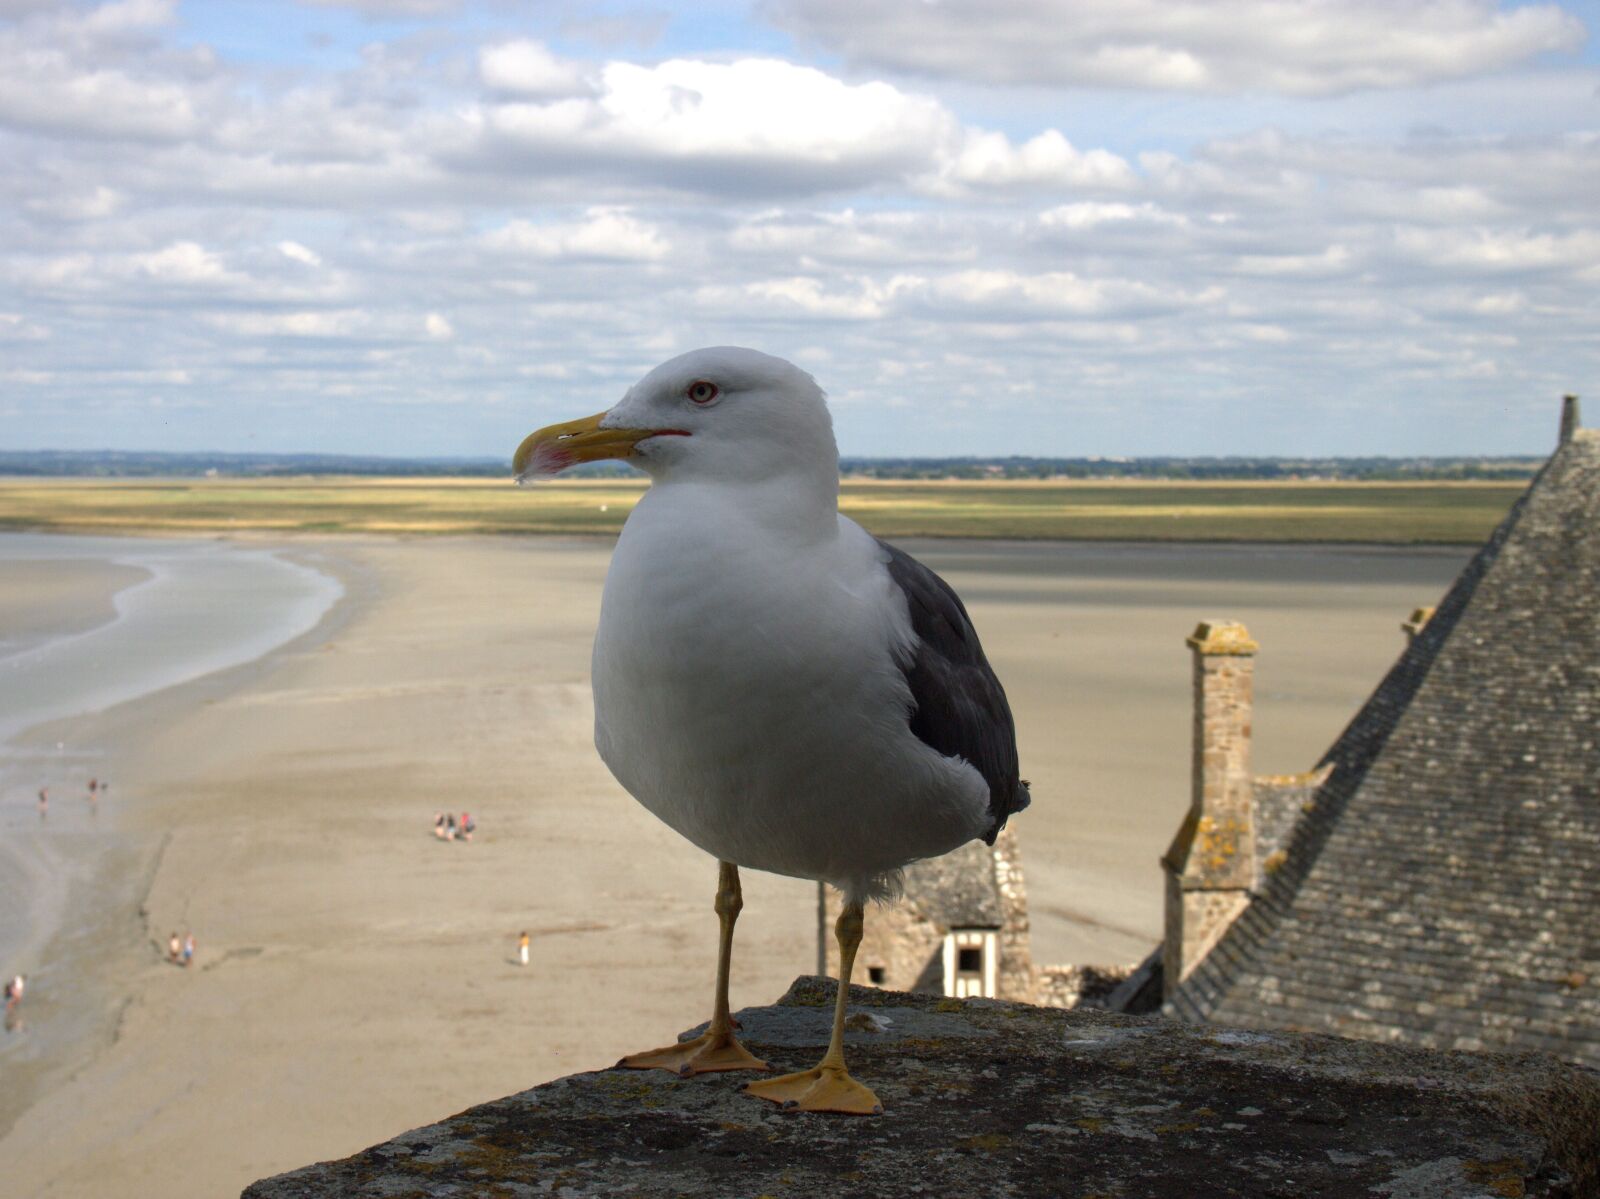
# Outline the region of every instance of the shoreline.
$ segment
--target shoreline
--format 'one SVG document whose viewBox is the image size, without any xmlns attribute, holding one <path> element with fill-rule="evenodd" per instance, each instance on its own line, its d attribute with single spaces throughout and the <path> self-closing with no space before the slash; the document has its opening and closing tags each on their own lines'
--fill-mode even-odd
<svg viewBox="0 0 1600 1199">
<path fill-rule="evenodd" d="M 90 631 L 118 619 L 116 596 L 152 577 L 148 570 L 95 560 L 45 562 L 33 559 L 31 578 L 10 577 L 0 599 L 0 663 L 50 640 Z"/>
<path fill-rule="evenodd" d="M 134 997 L 124 980 L 155 950 L 158 957 L 165 953 L 143 919 L 170 834 L 139 827 L 137 786 L 114 786 L 85 813 L 86 795 L 53 781 L 50 818 L 31 824 L 32 811 L 13 819 L 12 835 L 0 846 L 4 866 L 26 897 L 21 937 L 6 946 L 8 967 L 28 975 L 31 985 L 20 1013 L 22 1044 L 0 1043 L 7 1065 L 7 1086 L 0 1096 L 0 1144 L 27 1110 L 115 1043 L 120 1017 Z M 102 709 L 51 718 L 22 727 L 3 742 L 6 750 L 21 761 L 57 759 L 56 772 L 110 777 L 106 764 L 136 762 L 144 729 L 154 720 L 170 719 L 226 693 L 242 689 L 279 654 L 327 636 L 343 621 L 352 585 L 320 562 L 310 568 L 333 576 L 342 590 L 313 627 L 256 657 L 172 683 Z M 47 636 L 20 652 L 25 655 L 108 629 L 127 616 L 123 595 L 156 582 L 156 571 L 107 562 L 122 583 L 103 598 L 90 596 L 52 625 Z M 305 558 L 304 547 L 274 548 L 274 556 Z M 90 610 L 102 619 L 84 620 Z"/>
</svg>

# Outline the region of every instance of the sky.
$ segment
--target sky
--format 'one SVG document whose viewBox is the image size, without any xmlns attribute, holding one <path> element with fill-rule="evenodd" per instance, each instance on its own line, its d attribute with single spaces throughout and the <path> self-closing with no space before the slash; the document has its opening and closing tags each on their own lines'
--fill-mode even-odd
<svg viewBox="0 0 1600 1199">
<path fill-rule="evenodd" d="M 1554 447 L 1561 393 L 1584 392 L 1600 425 L 1600 3 L 1496 3 L 1492 0 L 773 0 L 675 5 L 492 0 L 125 0 L 99 4 L 0 0 L 0 448 L 274 451 L 504 458 L 533 427 L 605 409 L 656 362 L 699 345 L 748 345 L 798 361 L 827 390 L 845 455 L 1541 455 Z"/>
</svg>

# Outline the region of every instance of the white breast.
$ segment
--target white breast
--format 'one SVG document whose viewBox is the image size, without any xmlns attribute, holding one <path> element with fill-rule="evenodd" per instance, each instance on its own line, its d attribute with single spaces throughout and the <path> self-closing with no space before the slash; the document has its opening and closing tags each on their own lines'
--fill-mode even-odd
<svg viewBox="0 0 1600 1199">
<path fill-rule="evenodd" d="M 943 853 L 981 833 L 987 822 L 987 787 L 975 769 L 930 750 L 908 730 L 910 695 L 895 658 L 912 636 L 903 598 L 883 567 L 879 546 L 853 523 L 840 517 L 831 537 L 799 539 L 773 536 L 716 488 L 656 486 L 630 516 L 608 573 L 593 661 L 597 747 L 618 780 L 648 809 L 708 853 L 739 864 L 858 889 L 914 859 Z"/>
</svg>

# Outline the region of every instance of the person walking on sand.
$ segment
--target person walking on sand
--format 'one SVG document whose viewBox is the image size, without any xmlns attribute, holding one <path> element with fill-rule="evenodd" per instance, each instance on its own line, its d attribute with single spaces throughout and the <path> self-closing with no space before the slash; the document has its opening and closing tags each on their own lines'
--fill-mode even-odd
<svg viewBox="0 0 1600 1199">
<path fill-rule="evenodd" d="M 475 823 L 467 812 L 462 812 L 459 830 L 461 839 L 467 841 L 471 841 L 473 832 L 475 831 Z"/>
<path fill-rule="evenodd" d="M 182 948 L 182 964 L 185 968 L 191 965 L 195 953 L 196 943 L 195 938 L 191 932 L 186 934 Z"/>
<path fill-rule="evenodd" d="M 525 966 L 529 965 L 530 945 L 530 934 L 525 930 L 520 933 L 518 942 L 518 946 L 520 965 Z"/>
<path fill-rule="evenodd" d="M 6 983 L 4 989 L 5 994 L 4 1015 L 3 1021 L 5 1031 L 9 1033 L 21 1029 L 23 1025 L 20 1006 L 25 985 L 25 976 L 18 974 Z"/>
<path fill-rule="evenodd" d="M 39 814 L 42 820 L 47 817 L 48 809 L 48 785 L 39 790 L 37 804 Z"/>
<path fill-rule="evenodd" d="M 436 838 L 441 840 L 445 839 L 446 833 L 446 816 L 441 812 L 437 812 L 433 831 Z"/>
<path fill-rule="evenodd" d="M 180 959 L 182 947 L 178 934 L 174 931 L 169 935 L 168 948 L 168 961 L 176 964 Z"/>
</svg>

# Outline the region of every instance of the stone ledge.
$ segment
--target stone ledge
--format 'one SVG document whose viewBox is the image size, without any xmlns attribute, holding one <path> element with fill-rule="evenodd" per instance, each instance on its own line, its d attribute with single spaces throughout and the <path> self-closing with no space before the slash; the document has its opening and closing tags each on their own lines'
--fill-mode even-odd
<svg viewBox="0 0 1600 1199">
<path fill-rule="evenodd" d="M 337 1162 L 316 1165 L 253 1184 L 244 1199 L 327 1199 L 350 1196 L 857 1196 L 886 1199 L 918 1195 L 1183 1197 L 1458 1199 L 1600 1199 L 1600 1075 L 1538 1054 L 1448 1054 L 1316 1035 L 1207 1028 L 1160 1019 L 852 988 L 851 1064 L 889 1109 L 881 1118 L 826 1117 L 785 1112 L 739 1093 L 746 1075 L 711 1074 L 682 1081 L 664 1072 L 604 1071 L 575 1075 L 478 1107 Z M 746 1044 L 781 1070 L 812 1066 L 826 1041 L 834 990 L 827 980 L 803 976 L 776 1005 L 739 1012 Z"/>
</svg>

